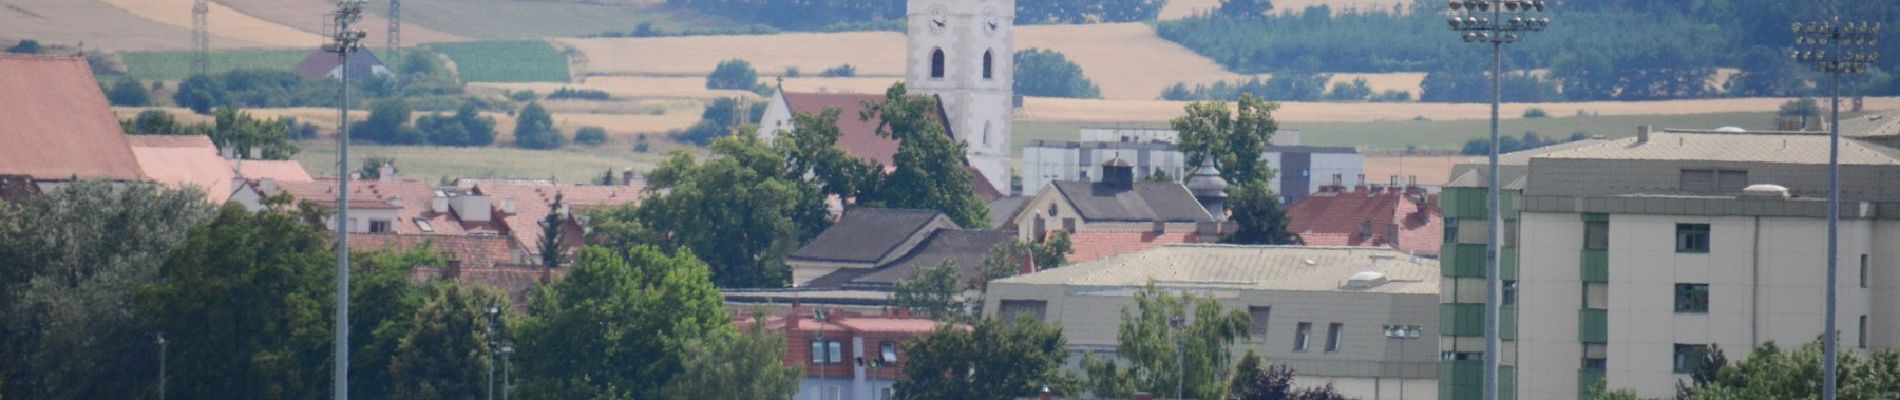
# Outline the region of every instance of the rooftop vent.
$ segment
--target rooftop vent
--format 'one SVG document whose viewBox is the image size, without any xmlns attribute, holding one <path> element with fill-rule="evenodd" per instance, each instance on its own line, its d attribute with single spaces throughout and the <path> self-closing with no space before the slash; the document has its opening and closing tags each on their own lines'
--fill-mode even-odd
<svg viewBox="0 0 1900 400">
<path fill-rule="evenodd" d="M 1731 126 L 1726 126 L 1715 129 L 1716 132 L 1727 133 L 1746 133 L 1747 131 L 1743 128 Z"/>
<path fill-rule="evenodd" d="M 1383 284 L 1387 282 L 1387 278 L 1384 273 L 1377 271 L 1363 271 L 1354 274 L 1349 277 L 1347 284 L 1347 288 L 1362 289 L 1375 287 Z"/>
<path fill-rule="evenodd" d="M 1783 186 L 1772 184 L 1757 184 L 1746 187 L 1743 191 L 1743 197 L 1760 198 L 1776 198 L 1785 199 L 1791 197 L 1789 189 Z"/>
</svg>

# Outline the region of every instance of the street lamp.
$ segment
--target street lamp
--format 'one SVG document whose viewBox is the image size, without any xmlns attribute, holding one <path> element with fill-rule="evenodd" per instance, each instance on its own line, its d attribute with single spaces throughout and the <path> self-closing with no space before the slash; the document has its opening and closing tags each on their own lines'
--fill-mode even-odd
<svg viewBox="0 0 1900 400">
<path fill-rule="evenodd" d="M 1818 72 L 1830 75 L 1831 109 L 1829 159 L 1826 276 L 1827 285 L 1825 306 L 1823 400 L 1834 400 L 1837 394 L 1837 323 L 1836 319 L 1837 291 L 1839 196 L 1839 141 L 1840 75 L 1865 73 L 1881 57 L 1872 48 L 1878 44 L 1882 29 L 1881 23 L 1857 22 L 1842 22 L 1838 16 L 1828 21 L 1794 23 L 1795 49 L 1793 56 L 1796 61 L 1810 65 Z"/>
<path fill-rule="evenodd" d="M 501 311 L 498 305 L 491 302 L 484 310 L 488 317 L 487 335 L 487 339 L 491 353 L 491 358 L 488 363 L 488 372 L 487 381 L 488 381 L 487 400 L 494 400 L 494 381 L 495 367 L 494 358 L 500 350 L 498 349 L 499 345 L 496 333 L 496 323 Z"/>
<path fill-rule="evenodd" d="M 1178 378 L 1176 399 L 1185 399 L 1184 393 L 1186 368 L 1185 359 L 1185 334 L 1184 330 L 1185 324 L 1185 317 L 1181 315 L 1176 315 L 1171 317 L 1169 322 L 1171 327 L 1175 331 L 1176 337 Z"/>
<path fill-rule="evenodd" d="M 1417 339 L 1421 337 L 1422 329 L 1419 325 L 1386 325 L 1383 327 L 1385 336 L 1390 339 L 1397 340 L 1399 344 L 1399 357 L 1401 368 L 1399 375 L 1399 400 L 1404 400 L 1405 378 L 1403 372 L 1403 367 L 1405 360 L 1405 351 L 1404 349 L 1406 341 Z"/>
<path fill-rule="evenodd" d="M 332 37 L 333 42 L 322 45 L 323 51 L 337 54 L 342 67 L 340 75 L 341 101 L 339 108 L 341 129 L 339 137 L 337 209 L 336 228 L 338 233 L 336 246 L 337 256 L 337 284 L 336 307 L 333 378 L 334 382 L 333 397 L 338 400 L 348 399 L 349 270 L 348 244 L 349 240 L 348 210 L 349 188 L 348 162 L 349 132 L 349 56 L 359 49 L 361 40 L 366 36 L 365 32 L 351 29 L 350 24 L 359 21 L 367 0 L 336 0 L 336 10 L 331 16 L 336 29 Z"/>
<path fill-rule="evenodd" d="M 513 385 L 510 373 L 510 365 L 509 360 L 515 350 L 511 343 L 504 342 L 500 348 L 500 352 L 503 360 L 503 393 L 502 391 L 503 400 L 508 400 L 511 394 Z"/>
<path fill-rule="evenodd" d="M 166 361 L 168 341 L 165 337 L 163 332 L 157 332 L 155 341 L 161 350 L 161 354 L 159 366 L 158 399 L 165 400 L 166 384 Z"/>
<path fill-rule="evenodd" d="M 1501 101 L 1502 45 L 1522 41 L 1522 35 L 1547 29 L 1550 24 L 1550 18 L 1533 16 L 1547 9 L 1546 0 L 1451 0 L 1449 4 L 1450 14 L 1448 25 L 1454 32 L 1460 32 L 1465 43 L 1486 43 L 1492 46 L 1494 62 L 1491 75 L 1493 86 L 1491 108 L 1488 199 L 1488 237 L 1486 255 L 1486 301 L 1483 400 L 1496 400 L 1498 395 L 1500 352 L 1499 322 L 1500 318 L 1500 245 L 1502 241 L 1501 199 L 1499 169 L 1499 110 Z"/>
</svg>

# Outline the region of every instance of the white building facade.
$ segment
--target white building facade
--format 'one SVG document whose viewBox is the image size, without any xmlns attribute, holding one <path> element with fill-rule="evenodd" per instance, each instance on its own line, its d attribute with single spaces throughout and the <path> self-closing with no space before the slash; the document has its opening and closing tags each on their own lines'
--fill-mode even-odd
<svg viewBox="0 0 1900 400">
<path fill-rule="evenodd" d="M 1015 8 L 1013 0 L 908 0 L 908 33 L 906 84 L 911 93 L 937 95 L 950 121 L 952 134 L 968 145 L 967 162 L 987 177 L 995 188 L 1009 188 L 1011 174 L 1011 117 L 1013 110 L 1013 23 Z"/>
<path fill-rule="evenodd" d="M 1193 170 L 1175 143 L 1179 136 L 1173 130 L 1132 128 L 1082 128 L 1080 141 L 1038 140 L 1023 148 L 1022 194 L 1032 196 L 1040 192 L 1049 182 L 1061 180 L 1095 181 L 1100 179 L 1102 162 L 1119 158 L 1134 166 L 1137 177 L 1147 177 L 1159 172 L 1178 181 Z M 1283 198 L 1283 203 L 1289 204 L 1317 191 L 1320 187 L 1335 184 L 1334 178 L 1340 178 L 1342 184 L 1367 184 L 1363 180 L 1365 157 L 1352 148 L 1299 146 L 1299 130 L 1283 130 L 1275 134 L 1262 158 L 1276 172 L 1269 183 Z"/>
</svg>

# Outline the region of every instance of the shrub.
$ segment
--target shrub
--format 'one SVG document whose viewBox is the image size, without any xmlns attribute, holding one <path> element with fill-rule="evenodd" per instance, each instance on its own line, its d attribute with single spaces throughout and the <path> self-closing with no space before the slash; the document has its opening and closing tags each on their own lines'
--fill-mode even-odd
<svg viewBox="0 0 1900 400">
<path fill-rule="evenodd" d="M 587 89 L 574 89 L 563 87 L 549 94 L 546 98 L 550 100 L 567 99 L 605 101 L 613 99 L 606 91 Z"/>
<path fill-rule="evenodd" d="M 596 147 L 606 143 L 607 139 L 605 128 L 589 126 L 581 128 L 576 131 L 574 139 L 575 143 L 592 147 Z"/>
<path fill-rule="evenodd" d="M 1544 110 L 1540 108 L 1531 108 L 1523 111 L 1523 118 L 1545 118 L 1550 115 Z"/>
<path fill-rule="evenodd" d="M 511 100 L 519 102 L 531 102 L 536 100 L 537 96 L 532 90 L 523 90 L 518 92 L 510 92 L 507 97 Z"/>
<path fill-rule="evenodd" d="M 112 85 L 111 89 L 106 94 L 109 101 L 114 106 L 142 107 L 151 105 L 151 97 L 145 86 L 138 81 L 128 77 L 122 77 Z"/>
<path fill-rule="evenodd" d="M 647 134 L 641 133 L 636 138 L 633 150 L 636 153 L 645 153 L 649 152 L 650 146 Z"/>
<path fill-rule="evenodd" d="M 857 74 L 856 68 L 850 64 L 846 63 L 823 70 L 819 74 L 820 77 L 855 77 Z"/>
<path fill-rule="evenodd" d="M 14 45 L 9 47 L 5 50 L 7 53 L 18 54 L 36 54 L 40 53 L 44 50 L 42 45 L 38 41 L 30 39 L 26 39 L 20 41 Z"/>
<path fill-rule="evenodd" d="M 757 74 L 749 62 L 738 59 L 729 59 L 719 63 L 708 78 L 706 88 L 718 90 L 752 90 L 758 85 Z"/>
<path fill-rule="evenodd" d="M 515 145 L 522 148 L 533 149 L 554 149 L 563 146 L 566 139 L 559 130 L 553 127 L 551 116 L 539 103 L 530 103 L 517 115 L 517 124 L 515 128 Z"/>
</svg>

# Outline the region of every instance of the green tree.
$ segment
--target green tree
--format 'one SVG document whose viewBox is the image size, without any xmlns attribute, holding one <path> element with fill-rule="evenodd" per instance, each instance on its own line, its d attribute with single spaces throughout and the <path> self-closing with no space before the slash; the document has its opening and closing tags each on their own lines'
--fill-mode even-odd
<svg viewBox="0 0 1900 400">
<path fill-rule="evenodd" d="M 353 123 L 350 133 L 353 139 L 364 139 L 385 144 L 415 145 L 422 144 L 427 140 L 427 136 L 410 125 L 413 112 L 407 102 L 401 99 L 385 99 L 373 104 L 368 120 L 358 123 Z"/>
<path fill-rule="evenodd" d="M 198 114 L 209 114 L 214 108 L 223 104 L 223 93 L 222 85 L 217 81 L 206 75 L 193 75 L 180 83 L 173 97 L 174 104 L 187 108 Z"/>
<path fill-rule="evenodd" d="M 233 108 L 225 107 L 217 110 L 209 134 L 211 140 L 218 148 L 232 151 L 250 158 L 273 160 L 285 160 L 295 155 L 300 149 L 289 140 L 289 125 L 283 120 L 269 120 L 254 118 L 249 113 Z"/>
<path fill-rule="evenodd" d="M 751 90 L 758 85 L 757 73 L 749 62 L 739 59 L 728 59 L 719 63 L 708 77 L 706 88 L 718 90 Z"/>
<path fill-rule="evenodd" d="M 961 400 L 966 399 L 1001 400 L 1034 397 L 1046 386 L 1059 393 L 1077 394 L 1075 379 L 1062 373 L 1061 368 L 1067 357 L 1066 341 L 1060 327 L 1027 320 L 1007 322 L 991 318 L 979 321 L 969 328 L 948 324 L 939 326 L 927 336 L 905 343 L 903 353 L 909 357 L 894 388 L 897 398 Z"/>
<path fill-rule="evenodd" d="M 24 39 L 4 50 L 8 53 L 13 54 L 37 54 L 43 52 L 43 47 L 41 43 L 36 40 L 30 39 Z"/>
<path fill-rule="evenodd" d="M 563 193 L 557 192 L 553 202 L 550 206 L 551 211 L 539 223 L 541 231 L 537 249 L 540 255 L 542 267 L 555 268 L 563 264 L 566 252 L 565 239 L 566 226 L 573 220 L 570 216 L 565 215 L 567 212 Z"/>
<path fill-rule="evenodd" d="M 410 271 L 417 266 L 445 266 L 448 258 L 428 243 L 404 252 L 381 251 L 353 254 L 351 276 L 351 396 L 359 398 L 382 398 L 394 393 L 399 379 L 392 375 L 391 363 L 398 354 L 401 341 L 413 328 L 421 307 L 427 298 L 426 287 L 412 284 Z M 459 349 L 445 348 L 439 351 L 453 352 Z"/>
<path fill-rule="evenodd" d="M 1333 101 L 1364 101 L 1371 97 L 1373 93 L 1366 79 L 1362 78 L 1356 78 L 1351 82 L 1340 82 L 1334 83 L 1331 90 L 1325 94 L 1325 99 Z"/>
<path fill-rule="evenodd" d="M 139 112 L 133 119 L 121 120 L 121 128 L 128 134 L 138 135 L 142 134 L 163 135 L 208 134 L 209 129 L 201 124 L 181 124 L 169 112 L 158 109 L 150 109 Z"/>
<path fill-rule="evenodd" d="M 1222 0 L 1216 14 L 1224 17 L 1250 19 L 1265 17 L 1273 10 L 1273 3 L 1269 0 Z"/>
<path fill-rule="evenodd" d="M 606 143 L 607 137 L 605 129 L 597 126 L 589 126 L 580 128 L 576 131 L 574 141 L 579 144 L 591 147 L 597 147 Z"/>
<path fill-rule="evenodd" d="M 169 395 L 188 398 L 311 399 L 327 397 L 331 343 L 329 287 L 335 278 L 331 268 L 335 260 L 325 233 L 291 215 L 274 212 L 250 213 L 234 203 L 225 205 L 208 224 L 194 229 L 160 266 L 161 280 L 139 291 L 143 313 L 153 316 L 153 330 L 165 332 L 170 342 Z"/>
<path fill-rule="evenodd" d="M 969 285 L 959 279 L 954 261 L 947 260 L 935 265 L 914 270 L 909 276 L 893 285 L 892 303 L 896 306 L 909 309 L 918 314 L 939 321 L 952 322 L 965 320 L 968 316 L 965 305 L 959 298 Z"/>
<path fill-rule="evenodd" d="M 537 102 L 528 104 L 517 116 L 517 123 L 514 131 L 515 137 L 515 145 L 520 148 L 533 149 L 553 149 L 558 148 L 565 144 L 566 139 L 560 131 L 554 127 L 551 115 Z"/>
<path fill-rule="evenodd" d="M 849 205 L 860 199 L 874 199 L 883 170 L 873 162 L 849 154 L 835 144 L 841 134 L 838 127 L 839 109 L 829 108 L 818 114 L 801 113 L 794 116 L 793 128 L 791 132 L 778 138 L 777 147 L 786 149 L 792 177 L 811 176 L 822 194 L 836 196 Z"/>
<path fill-rule="evenodd" d="M 1079 98 L 1101 98 L 1099 88 L 1085 76 L 1080 66 L 1074 63 L 1057 51 L 1032 48 L 1014 53 L 1014 73 L 1013 88 L 1016 93 L 1025 96 Z"/>
<path fill-rule="evenodd" d="M 393 171 L 399 171 L 396 167 L 396 161 L 395 157 L 379 156 L 365 157 L 362 165 L 357 172 L 357 176 L 362 179 L 371 180 L 382 178 L 381 173 L 382 167 L 386 166 L 390 167 Z"/>
<path fill-rule="evenodd" d="M 1030 245 L 1031 250 L 1036 264 L 1039 269 L 1048 269 L 1057 268 L 1067 264 L 1066 256 L 1074 251 L 1069 234 L 1065 231 L 1058 231 L 1048 237 L 1043 243 Z"/>
<path fill-rule="evenodd" d="M 643 200 L 633 218 L 658 241 L 652 242 L 671 248 L 688 248 L 703 256 L 713 270 L 713 280 L 722 287 L 781 287 L 790 276 L 782 260 L 829 225 L 829 213 L 816 186 L 790 174 L 783 149 L 768 146 L 752 135 L 717 139 L 711 149 L 711 155 L 702 161 L 686 150 L 672 153 L 648 176 L 648 189 L 659 194 Z"/>
<path fill-rule="evenodd" d="M 151 97 L 145 86 L 135 79 L 128 77 L 122 77 L 114 83 L 106 94 L 109 101 L 113 106 L 143 107 L 151 105 Z"/>
<path fill-rule="evenodd" d="M 709 278 L 709 268 L 694 257 L 692 251 L 680 250 L 669 254 L 653 247 L 639 246 L 621 252 L 593 246 L 579 252 L 567 278 L 552 285 L 536 288 L 530 300 L 529 316 L 516 327 L 518 380 L 522 382 L 516 396 L 535 399 L 659 398 L 664 384 L 683 372 L 682 345 L 692 339 L 732 333 L 720 294 Z"/>
<path fill-rule="evenodd" d="M 1127 397 L 1137 392 L 1156 393 L 1174 393 L 1179 386 L 1184 386 L 1187 398 L 1215 399 L 1224 397 L 1228 387 L 1232 354 L 1230 348 L 1235 341 L 1248 337 L 1247 329 L 1252 319 L 1244 311 L 1223 309 L 1213 298 L 1184 293 L 1177 296 L 1150 284 L 1136 294 L 1137 309 L 1123 308 L 1118 335 L 1117 355 L 1129 362 L 1125 367 L 1112 360 L 1101 360 L 1085 355 L 1084 365 L 1090 385 L 1096 395 L 1106 397 Z M 1185 319 L 1189 322 L 1182 328 L 1171 327 L 1171 320 Z"/>
<path fill-rule="evenodd" d="M 962 168 L 967 145 L 950 137 L 938 116 L 939 104 L 931 97 L 909 96 L 903 84 L 899 82 L 888 89 L 883 103 L 872 105 L 859 116 L 865 121 L 878 120 L 878 136 L 896 139 L 900 143 L 893 161 L 894 170 L 882 180 L 875 201 L 863 203 L 890 208 L 927 209 L 941 211 L 960 226 L 971 229 L 988 228 L 988 207 L 975 194 L 970 182 L 973 177 Z"/>
<path fill-rule="evenodd" d="M 159 265 L 192 228 L 210 217 L 212 211 L 200 191 L 168 189 L 158 185 L 81 181 L 16 203 L 0 202 L 0 261 L 0 303 L 0 366 L 0 393 L 10 398 L 45 399 L 137 398 L 153 387 L 155 377 L 144 372 L 159 356 L 151 335 L 155 330 L 149 315 L 141 313 L 134 295 L 140 287 L 159 280 Z"/>
<path fill-rule="evenodd" d="M 486 374 L 499 362 L 492 357 L 498 350 L 491 345 L 502 339 L 490 333 L 488 307 L 494 305 L 504 310 L 512 309 L 506 295 L 487 288 L 448 283 L 427 286 L 427 297 L 415 312 L 413 324 L 403 331 L 394 354 L 387 362 L 388 374 L 396 384 L 388 398 L 450 399 L 475 399 L 487 394 Z"/>
<path fill-rule="evenodd" d="M 1742 361 L 1730 364 L 1718 347 L 1706 352 L 1696 363 L 1700 368 L 1691 369 L 1691 384 L 1680 388 L 1678 398 L 1697 400 L 1786 398 L 1819 398 L 1823 353 L 1822 341 L 1816 340 L 1795 349 L 1785 350 L 1771 342 L 1757 347 Z M 1849 399 L 1870 399 L 1891 397 L 1900 387 L 1900 352 L 1884 348 L 1864 357 L 1853 351 L 1841 351 L 1837 357 L 1839 397 Z"/>
<path fill-rule="evenodd" d="M 1277 195 L 1264 182 L 1229 186 L 1226 204 L 1230 214 L 1228 218 L 1237 225 L 1235 232 L 1223 240 L 1227 243 L 1244 244 L 1266 244 L 1279 245 L 1300 244 L 1304 241 L 1294 232 L 1288 230 L 1289 221 Z"/>
<path fill-rule="evenodd" d="M 736 334 L 715 334 L 710 337 L 689 339 L 681 348 L 681 371 L 662 388 L 663 398 L 692 399 L 773 400 L 793 398 L 797 393 L 802 374 L 801 368 L 783 365 L 781 358 L 787 348 L 783 335 L 765 331 L 763 317 L 755 317 L 752 327 Z"/>
<path fill-rule="evenodd" d="M 1229 388 L 1228 400 L 1346 400 L 1344 396 L 1337 393 L 1331 384 L 1300 389 L 1293 388 L 1294 370 L 1283 365 L 1266 366 L 1255 350 L 1249 349 L 1247 353 L 1236 366 Z"/>
<path fill-rule="evenodd" d="M 1186 114 L 1171 121 L 1171 127 L 1180 133 L 1180 148 L 1184 151 L 1189 165 L 1200 165 L 1205 157 L 1213 156 L 1224 180 L 1236 185 L 1257 182 L 1266 183 L 1274 172 L 1261 160 L 1271 136 L 1277 131 L 1278 125 L 1272 115 L 1279 105 L 1245 94 L 1237 102 L 1236 113 L 1225 102 L 1195 102 L 1186 106 Z"/>
</svg>

